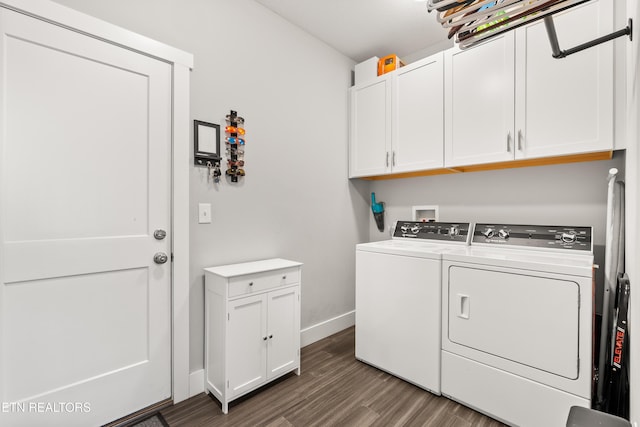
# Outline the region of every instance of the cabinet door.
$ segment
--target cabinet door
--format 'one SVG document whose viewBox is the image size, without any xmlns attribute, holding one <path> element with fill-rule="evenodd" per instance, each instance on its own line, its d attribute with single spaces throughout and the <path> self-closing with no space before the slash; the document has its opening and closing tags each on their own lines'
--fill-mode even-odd
<svg viewBox="0 0 640 427">
<path fill-rule="evenodd" d="M 268 293 L 268 347 L 267 362 L 268 366 L 267 377 L 270 378 L 291 370 L 299 366 L 300 332 L 300 311 L 299 290 L 298 286 Z"/>
<path fill-rule="evenodd" d="M 350 177 L 380 175 L 387 171 L 389 164 L 391 133 L 389 104 L 390 94 L 390 84 L 389 79 L 385 78 L 364 86 L 355 87 L 351 89 L 350 139 Z"/>
<path fill-rule="evenodd" d="M 445 52 L 445 166 L 457 166 L 513 160 L 514 92 L 514 36 L 512 31 L 480 45 L 464 51 L 454 48 Z"/>
<path fill-rule="evenodd" d="M 414 66 L 403 67 L 393 76 L 392 95 L 392 127 L 393 131 L 392 146 L 392 172 L 404 172 L 439 168 L 443 166 L 444 160 L 443 148 L 444 138 L 443 107 L 444 100 L 443 77 L 443 54 L 439 53 L 419 62 Z"/>
<path fill-rule="evenodd" d="M 266 381 L 266 363 L 267 333 L 266 329 L 267 313 L 267 295 L 257 295 L 229 302 L 228 327 L 228 349 L 227 353 L 228 369 L 228 385 L 229 397 L 233 397 L 257 386 Z"/>
<path fill-rule="evenodd" d="M 553 59 L 551 49 L 543 21 L 516 30 L 516 106 L 517 158 L 529 158 L 606 150 L 613 149 L 613 43 L 609 42 L 572 55 L 562 59 Z M 561 49 L 567 49 L 609 33 L 613 32 L 613 2 L 609 0 L 592 1 L 563 13 L 553 16 Z"/>
</svg>

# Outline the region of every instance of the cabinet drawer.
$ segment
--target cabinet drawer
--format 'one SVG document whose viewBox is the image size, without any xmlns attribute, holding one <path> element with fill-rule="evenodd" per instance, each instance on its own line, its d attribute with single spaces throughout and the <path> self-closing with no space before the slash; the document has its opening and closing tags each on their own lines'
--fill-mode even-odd
<svg viewBox="0 0 640 427">
<path fill-rule="evenodd" d="M 300 279 L 298 268 L 285 269 L 245 275 L 234 277 L 229 280 L 229 297 L 232 297 L 259 292 L 278 287 L 298 283 Z"/>
</svg>

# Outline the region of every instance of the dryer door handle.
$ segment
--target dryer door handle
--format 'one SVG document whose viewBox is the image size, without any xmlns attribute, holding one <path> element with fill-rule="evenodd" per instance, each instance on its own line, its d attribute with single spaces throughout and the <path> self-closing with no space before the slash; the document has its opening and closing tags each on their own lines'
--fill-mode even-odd
<svg viewBox="0 0 640 427">
<path fill-rule="evenodd" d="M 470 303 L 470 297 L 467 295 L 457 294 L 457 306 L 458 312 L 457 317 L 464 319 L 469 319 Z"/>
</svg>

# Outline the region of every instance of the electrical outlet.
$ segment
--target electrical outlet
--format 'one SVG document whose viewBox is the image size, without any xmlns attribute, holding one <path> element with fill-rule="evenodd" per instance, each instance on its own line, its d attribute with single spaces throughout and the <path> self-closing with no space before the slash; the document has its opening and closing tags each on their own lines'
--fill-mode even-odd
<svg viewBox="0 0 640 427">
<path fill-rule="evenodd" d="M 198 208 L 199 206 L 198 215 L 199 217 L 198 222 L 201 224 L 211 223 L 211 204 L 209 203 L 199 203 Z"/>
</svg>

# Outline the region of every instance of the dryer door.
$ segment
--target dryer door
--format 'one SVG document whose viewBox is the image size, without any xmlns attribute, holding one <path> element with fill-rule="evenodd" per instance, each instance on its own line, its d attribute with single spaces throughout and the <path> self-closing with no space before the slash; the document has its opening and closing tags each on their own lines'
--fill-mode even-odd
<svg viewBox="0 0 640 427">
<path fill-rule="evenodd" d="M 492 360 L 511 365 L 515 363 L 573 380 L 579 377 L 579 333 L 580 285 L 570 279 L 535 276 L 535 272 L 518 271 L 497 271 L 469 266 L 451 265 L 449 269 L 448 298 L 448 316 L 445 331 L 449 342 L 492 356 Z"/>
</svg>

